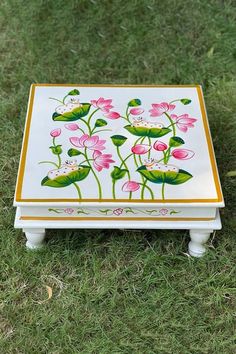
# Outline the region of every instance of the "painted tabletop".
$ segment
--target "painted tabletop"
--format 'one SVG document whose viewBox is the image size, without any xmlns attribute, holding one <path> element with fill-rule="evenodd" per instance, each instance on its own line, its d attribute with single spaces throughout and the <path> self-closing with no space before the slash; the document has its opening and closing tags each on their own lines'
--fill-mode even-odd
<svg viewBox="0 0 236 354">
<path fill-rule="evenodd" d="M 147 203 L 210 203 L 223 207 L 223 201 L 201 88 L 200 86 L 131 86 L 59 85 L 33 84 L 31 88 L 22 151 L 19 168 L 15 197 L 15 205 L 28 202 L 33 203 L 82 202 Z"/>
</svg>

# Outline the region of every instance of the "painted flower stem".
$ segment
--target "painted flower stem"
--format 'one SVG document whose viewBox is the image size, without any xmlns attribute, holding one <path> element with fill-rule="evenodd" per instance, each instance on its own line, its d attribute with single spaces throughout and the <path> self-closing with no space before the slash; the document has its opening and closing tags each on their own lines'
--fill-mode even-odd
<svg viewBox="0 0 236 354">
<path fill-rule="evenodd" d="M 116 179 L 115 181 L 113 178 L 112 185 L 112 191 L 113 199 L 116 199 L 115 188 Z"/>
<path fill-rule="evenodd" d="M 131 179 L 131 178 L 129 170 L 127 165 L 125 161 L 125 159 L 124 161 L 120 153 L 119 146 L 115 147 L 117 148 L 117 154 L 119 158 L 121 161 L 121 165 L 123 164 L 125 168 L 127 171 L 129 182 Z M 132 192 L 129 192 L 129 199 L 133 198 L 132 197 Z"/>
<path fill-rule="evenodd" d="M 92 135 L 92 131 L 90 127 L 90 126 L 87 121 L 81 118 L 79 119 L 84 122 L 88 129 L 90 137 Z"/>
<path fill-rule="evenodd" d="M 94 130 L 93 128 L 92 133 L 93 134 L 94 134 L 105 131 L 112 131 L 112 129 L 103 129 L 95 131 Z"/>
<path fill-rule="evenodd" d="M 95 113 L 100 109 L 98 108 L 94 110 L 91 114 L 88 119 L 88 123 L 87 121 L 89 127 L 90 127 L 90 123 L 91 119 Z M 91 134 L 92 131 L 90 131 L 90 135 L 92 135 L 92 132 Z M 89 129 L 91 130 L 91 128 Z"/>
<path fill-rule="evenodd" d="M 102 199 L 102 188 L 99 180 L 95 172 L 94 171 L 92 166 L 90 162 L 91 159 L 88 158 L 87 152 L 87 148 L 85 148 L 84 153 L 87 163 L 88 161 L 88 165 L 89 165 L 94 176 L 98 186 L 99 198 L 100 199 Z"/>
<path fill-rule="evenodd" d="M 142 185 L 141 195 L 141 199 L 144 199 L 144 194 L 145 188 L 148 189 L 148 190 L 150 193 L 152 201 L 154 199 L 154 195 L 152 189 L 146 185 L 148 181 L 147 179 L 146 179 L 143 184 L 139 183 Z"/>
<path fill-rule="evenodd" d="M 162 199 L 163 201 L 165 199 L 164 195 L 164 191 L 165 183 L 163 183 L 162 186 L 162 190 L 161 191 L 162 195 Z"/>
<path fill-rule="evenodd" d="M 148 142 L 150 146 L 152 145 L 151 140 L 150 136 L 149 138 L 148 136 Z M 150 159 L 151 152 L 151 148 L 148 152 L 148 159 Z"/>
<path fill-rule="evenodd" d="M 64 102 L 55 98 L 49 97 L 49 99 L 57 101 L 61 103 L 62 104 L 64 104 Z"/>
<path fill-rule="evenodd" d="M 126 170 L 127 169 L 127 165 L 125 163 L 126 159 L 127 161 L 129 157 L 133 156 L 133 153 L 132 153 L 128 155 L 122 162 L 120 166 L 120 169 L 124 164 L 125 166 Z"/>
<path fill-rule="evenodd" d="M 55 163 L 51 161 L 41 161 L 37 164 L 41 164 L 46 163 L 53 164 L 57 169 L 58 167 L 59 166 Z"/>
<path fill-rule="evenodd" d="M 74 182 L 73 184 L 75 187 L 78 193 L 78 195 L 79 199 L 82 199 L 82 197 L 80 189 L 78 185 Z"/>
<path fill-rule="evenodd" d="M 61 159 L 60 154 L 57 154 L 58 160 L 58 168 L 62 167 L 61 166 Z M 53 137 L 53 146 L 56 147 L 55 139 L 57 138 Z"/>
<path fill-rule="evenodd" d="M 170 126 L 172 127 L 173 131 L 173 136 L 176 136 L 176 133 L 175 124 L 171 118 L 170 115 L 165 112 L 164 113 L 170 122 Z"/>
</svg>

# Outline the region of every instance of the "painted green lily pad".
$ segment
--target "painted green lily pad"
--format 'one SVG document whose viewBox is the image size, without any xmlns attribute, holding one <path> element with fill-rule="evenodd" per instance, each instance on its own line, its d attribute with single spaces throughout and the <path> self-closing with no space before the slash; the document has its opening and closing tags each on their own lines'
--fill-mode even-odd
<svg viewBox="0 0 236 354">
<path fill-rule="evenodd" d="M 138 136 L 146 137 L 155 138 L 161 137 L 167 134 L 172 130 L 168 128 L 155 128 L 139 127 L 135 127 L 130 125 L 126 125 L 128 126 L 123 127 L 127 130 L 132 134 Z"/>
<path fill-rule="evenodd" d="M 88 176 L 90 169 L 90 167 L 88 166 L 80 166 L 83 168 L 81 168 L 77 171 L 73 171 L 69 174 L 64 176 L 59 176 L 53 179 L 49 179 L 47 175 L 41 182 L 41 186 L 46 186 L 58 188 L 65 187 L 75 182 L 76 182 L 80 181 L 84 179 Z"/>
<path fill-rule="evenodd" d="M 82 106 L 74 108 L 73 110 L 69 112 L 63 113 L 63 115 L 59 114 L 56 112 L 53 113 L 52 118 L 55 121 L 75 121 L 86 116 L 89 112 L 91 105 L 88 103 L 82 103 Z"/>
<path fill-rule="evenodd" d="M 184 170 L 180 169 L 179 172 L 170 171 L 164 172 L 156 170 L 148 170 L 147 171 L 146 166 L 142 166 L 137 169 L 138 172 L 150 181 L 158 184 L 165 183 L 169 184 L 176 185 L 184 183 L 193 177 L 190 173 Z"/>
</svg>

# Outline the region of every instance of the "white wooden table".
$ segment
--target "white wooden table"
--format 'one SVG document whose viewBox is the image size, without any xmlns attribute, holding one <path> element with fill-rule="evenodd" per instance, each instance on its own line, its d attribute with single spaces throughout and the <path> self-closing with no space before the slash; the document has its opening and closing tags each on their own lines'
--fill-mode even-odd
<svg viewBox="0 0 236 354">
<path fill-rule="evenodd" d="M 201 87 L 192 85 L 181 86 L 136 86 L 114 85 L 71 85 L 33 84 L 31 88 L 23 143 L 16 188 L 14 204 L 17 208 L 15 223 L 15 228 L 22 228 L 26 235 L 28 248 L 34 249 L 42 246 L 46 228 L 94 228 L 175 229 L 189 229 L 191 240 L 189 244 L 189 254 L 198 257 L 202 256 L 206 249 L 204 245 L 213 231 L 222 228 L 218 209 L 224 205 L 205 108 Z"/>
</svg>

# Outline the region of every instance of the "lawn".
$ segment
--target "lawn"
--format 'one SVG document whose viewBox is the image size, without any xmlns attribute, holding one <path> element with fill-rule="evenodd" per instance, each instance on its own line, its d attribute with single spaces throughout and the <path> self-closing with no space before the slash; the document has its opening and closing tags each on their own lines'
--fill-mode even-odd
<svg viewBox="0 0 236 354">
<path fill-rule="evenodd" d="M 0 70 L 1 98 L 0 113 L 2 123 L 0 127 L 1 161 L 0 178 L 1 216 L 1 246 L 0 343 L 1 353 L 39 354 L 102 353 L 187 354 L 191 353 L 236 354 L 236 268 L 235 264 L 236 254 L 235 221 L 236 205 L 235 178 L 228 172 L 236 170 L 236 95 L 235 2 L 228 0 L 169 0 L 161 1 L 83 0 L 79 1 L 45 0 L 38 1 L 2 0 L 0 6 L 0 31 L 1 55 Z M 37 252 L 26 251 L 24 237 L 21 231 L 13 228 L 15 210 L 12 206 L 30 83 L 74 83 L 177 84 L 199 83 L 203 86 L 215 150 L 227 208 L 222 211 L 223 229 L 211 237 L 208 254 L 201 259 L 193 259 L 185 253 L 189 239 L 187 231 L 71 230 L 47 231 L 47 247 Z"/>
</svg>

